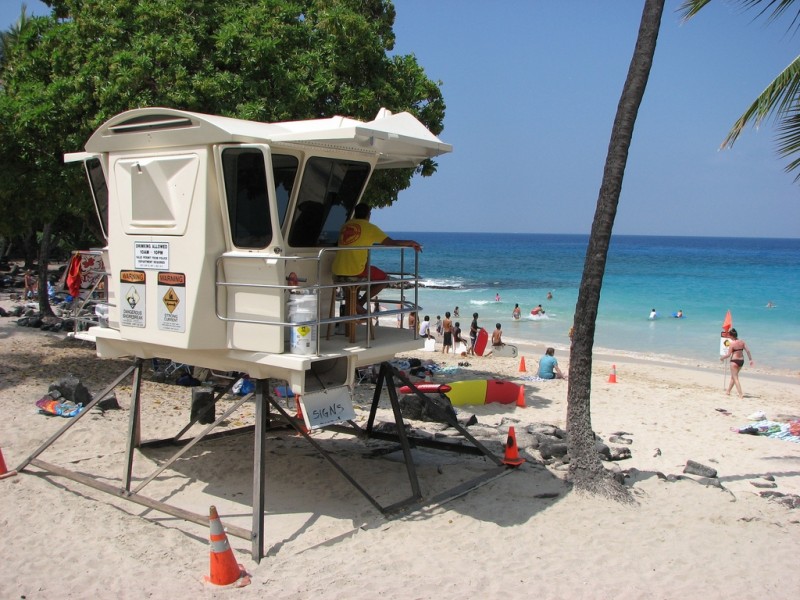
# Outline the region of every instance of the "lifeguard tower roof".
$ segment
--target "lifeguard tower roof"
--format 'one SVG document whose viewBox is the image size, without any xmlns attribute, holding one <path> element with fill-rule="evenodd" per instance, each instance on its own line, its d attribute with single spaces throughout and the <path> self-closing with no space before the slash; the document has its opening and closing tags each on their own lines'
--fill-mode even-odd
<svg viewBox="0 0 800 600">
<path fill-rule="evenodd" d="M 370 295 L 372 281 L 343 282 L 332 277 L 331 266 L 336 252 L 355 251 L 337 248 L 338 230 L 352 215 L 375 169 L 409 168 L 452 149 L 409 113 L 393 114 L 384 108 L 368 123 L 345 117 L 274 123 L 262 123 L 166 108 L 141 108 L 121 113 L 100 126 L 87 142 L 84 152 L 66 155 L 65 161 L 83 161 L 107 243 L 102 257 L 107 269 L 108 322 L 89 330 L 101 357 L 165 358 L 191 365 L 288 381 L 295 393 L 351 383 L 357 367 L 382 362 L 400 352 L 422 347 L 414 331 L 395 326 L 405 315 L 418 310 L 419 257 L 409 248 L 372 246 L 369 258 L 393 275 L 392 285 L 379 295 L 380 316 L 372 314 L 372 302 L 366 317 L 344 312 L 337 299 L 351 294 Z"/>
<path fill-rule="evenodd" d="M 185 145 L 192 140 L 207 144 L 232 143 L 294 143 L 354 152 L 363 152 L 379 155 L 375 168 L 407 168 L 417 166 L 422 160 L 453 151 L 452 146 L 441 141 L 412 115 L 406 112 L 394 114 L 383 107 L 373 121 L 365 122 L 341 116 L 320 119 L 274 123 L 262 123 L 226 117 L 161 108 L 144 108 L 121 113 L 103 124 L 91 137 L 85 147 L 88 154 L 131 149 L 131 134 L 141 134 L 140 148 L 165 148 Z M 157 135 L 159 131 L 170 132 L 165 135 Z"/>
</svg>

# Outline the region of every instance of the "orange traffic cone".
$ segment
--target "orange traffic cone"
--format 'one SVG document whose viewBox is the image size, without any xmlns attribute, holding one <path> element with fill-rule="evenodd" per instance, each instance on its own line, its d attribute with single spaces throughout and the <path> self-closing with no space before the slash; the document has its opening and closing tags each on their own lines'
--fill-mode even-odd
<svg viewBox="0 0 800 600">
<path fill-rule="evenodd" d="M 510 467 L 518 467 L 526 460 L 519 456 L 516 440 L 514 427 L 510 425 L 506 445 L 505 454 L 502 463 Z"/>
<path fill-rule="evenodd" d="M 525 398 L 525 389 L 523 385 L 520 385 L 519 388 L 518 397 L 516 402 L 516 406 L 519 407 L 526 407 Z"/>
<path fill-rule="evenodd" d="M 0 480 L 16 475 L 18 473 L 14 470 L 9 471 L 4 460 L 2 453 L 2 449 L 0 447 Z"/>
<path fill-rule="evenodd" d="M 617 383 L 616 374 L 616 365 L 612 364 L 611 374 L 610 374 L 608 379 L 608 383 Z"/>
<path fill-rule="evenodd" d="M 305 423 L 305 420 L 299 395 L 295 395 L 296 405 L 297 410 L 296 417 L 301 423 L 301 428 L 304 433 L 308 434 L 309 430 Z"/>
<path fill-rule="evenodd" d="M 18 473 L 15 471 L 9 471 L 6 466 L 6 462 L 3 458 L 3 450 L 4 449 L 0 448 L 0 479 L 4 479 L 7 477 L 12 477 Z"/>
<path fill-rule="evenodd" d="M 519 365 L 519 372 L 526 372 L 526 366 L 524 356 L 522 356 Z"/>
<path fill-rule="evenodd" d="M 244 587 L 250 583 L 250 578 L 242 565 L 237 563 L 220 520 L 215 506 L 210 506 L 210 576 L 205 577 L 206 582 L 222 586 L 233 584 L 237 587 Z"/>
</svg>

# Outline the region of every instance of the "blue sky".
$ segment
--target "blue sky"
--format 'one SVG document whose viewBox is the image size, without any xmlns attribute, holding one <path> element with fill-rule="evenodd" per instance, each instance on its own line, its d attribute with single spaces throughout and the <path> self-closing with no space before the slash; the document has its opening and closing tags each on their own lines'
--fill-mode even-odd
<svg viewBox="0 0 800 600">
<path fill-rule="evenodd" d="M 588 233 L 593 218 L 611 127 L 634 46 L 643 2 L 580 0 L 566 2 L 523 0 L 396 0 L 396 53 L 414 54 L 431 79 L 441 81 L 447 108 L 442 139 L 454 145 L 454 152 L 439 158 L 439 171 L 431 178 L 417 178 L 395 206 L 373 213 L 373 220 L 388 231 L 422 231 Z M 667 0 L 655 61 L 636 126 L 614 230 L 617 234 L 777 237 L 800 237 L 800 188 L 783 169 L 787 161 L 776 156 L 773 122 L 745 131 L 732 149 L 718 149 L 732 124 L 765 86 L 798 55 L 798 36 L 789 33 L 786 21 L 769 25 L 730 3 L 717 0 L 686 24 L 675 14 L 679 0 Z M 0 0 L 0 23 L 5 29 L 18 17 L 21 1 Z M 47 9 L 39 1 L 27 1 L 29 11 L 39 15 Z"/>
</svg>

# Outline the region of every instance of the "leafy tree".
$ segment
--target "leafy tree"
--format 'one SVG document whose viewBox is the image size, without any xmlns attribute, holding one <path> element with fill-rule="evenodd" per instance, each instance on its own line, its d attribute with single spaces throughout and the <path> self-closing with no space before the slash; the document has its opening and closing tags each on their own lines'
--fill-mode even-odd
<svg viewBox="0 0 800 600">
<path fill-rule="evenodd" d="M 49 0 L 52 16 L 30 19 L 2 63 L 0 99 L 0 199 L 13 209 L 0 216 L 1 231 L 18 231 L 26 224 L 33 224 L 39 233 L 58 228 L 59 219 L 94 219 L 79 168 L 62 166 L 62 152 L 79 150 L 97 126 L 119 112 L 141 106 L 163 106 L 261 121 L 319 118 L 340 114 L 370 120 L 380 107 L 411 112 L 434 133 L 441 133 L 445 106 L 438 84 L 429 80 L 413 56 L 389 56 L 394 46 L 394 7 L 389 0 L 92 0 Z M 377 177 L 368 201 L 377 206 L 392 204 L 416 172 L 427 176 L 435 170 L 435 163 L 427 160 L 420 167 Z"/>
<path fill-rule="evenodd" d="M 629 492 L 604 469 L 597 453 L 591 422 L 590 400 L 591 390 L 592 354 L 599 300 L 613 225 L 617 210 L 629 148 L 639 107 L 643 98 L 654 56 L 665 0 L 646 0 L 634 52 L 615 117 L 595 214 L 591 230 L 575 312 L 573 337 L 571 345 L 568 393 L 567 425 L 570 460 L 569 475 L 576 489 L 599 494 L 626 502 L 632 502 Z"/>
<path fill-rule="evenodd" d="M 800 166 L 800 56 L 798 56 L 772 81 L 735 123 L 721 146 L 731 148 L 748 123 L 758 128 L 762 121 L 772 115 L 777 123 L 778 152 L 780 156 L 791 159 L 786 168 L 787 172 L 798 170 Z M 735 0 L 746 8 L 760 8 L 759 16 L 769 12 L 768 21 L 775 20 L 787 13 L 791 13 L 793 0 Z M 679 10 L 687 21 L 694 16 L 712 0 L 685 0 Z M 800 24 L 800 9 L 793 15 L 790 27 L 796 29 Z M 800 173 L 795 178 L 795 182 L 800 181 Z"/>
</svg>

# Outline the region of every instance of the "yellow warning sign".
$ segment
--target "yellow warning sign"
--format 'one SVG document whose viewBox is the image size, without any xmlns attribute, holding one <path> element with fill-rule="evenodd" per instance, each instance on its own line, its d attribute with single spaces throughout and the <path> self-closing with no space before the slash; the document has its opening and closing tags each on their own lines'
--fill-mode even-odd
<svg viewBox="0 0 800 600">
<path fill-rule="evenodd" d="M 171 286 L 163 297 L 164 304 L 170 313 L 174 312 L 180 302 L 180 300 L 177 294 Z"/>
</svg>

